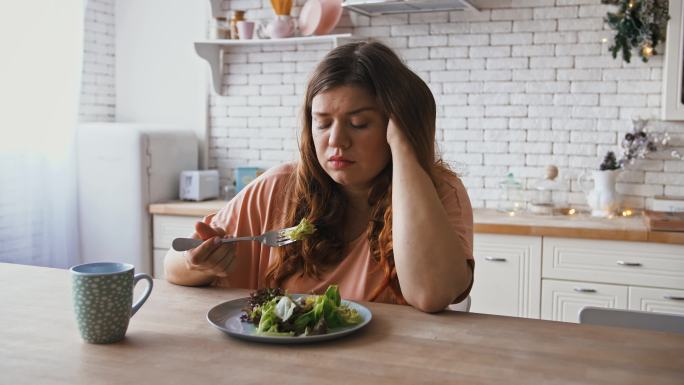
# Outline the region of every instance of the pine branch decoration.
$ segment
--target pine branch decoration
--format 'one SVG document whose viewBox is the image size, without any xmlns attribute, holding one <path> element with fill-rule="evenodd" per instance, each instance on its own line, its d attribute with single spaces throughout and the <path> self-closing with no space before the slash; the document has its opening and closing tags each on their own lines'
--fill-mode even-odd
<svg viewBox="0 0 684 385">
<path fill-rule="evenodd" d="M 669 17 L 668 9 L 669 5 L 668 0 L 602 0 L 602 4 L 609 4 L 618 6 L 617 12 L 608 12 L 604 20 L 616 31 L 613 44 L 609 48 L 614 59 L 621 51 L 623 60 L 629 63 L 632 56 L 632 47 L 636 49 L 643 62 L 647 62 L 651 56 L 657 54 L 655 48 L 660 41 L 665 41 L 667 24 Z"/>
<path fill-rule="evenodd" d="M 617 161 L 615 154 L 611 151 L 609 151 L 604 158 L 603 162 L 601 163 L 600 168 L 601 171 L 612 170 L 616 170 L 620 168 Z"/>
</svg>

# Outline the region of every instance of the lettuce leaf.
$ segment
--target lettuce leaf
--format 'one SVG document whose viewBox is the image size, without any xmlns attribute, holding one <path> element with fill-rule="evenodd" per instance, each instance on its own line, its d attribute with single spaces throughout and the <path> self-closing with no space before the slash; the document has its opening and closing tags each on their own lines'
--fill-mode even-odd
<svg viewBox="0 0 684 385">
<path fill-rule="evenodd" d="M 294 229 L 284 232 L 284 235 L 291 239 L 296 240 L 302 240 L 308 236 L 314 233 L 316 230 L 315 226 L 304 217 L 300 222 Z"/>
</svg>

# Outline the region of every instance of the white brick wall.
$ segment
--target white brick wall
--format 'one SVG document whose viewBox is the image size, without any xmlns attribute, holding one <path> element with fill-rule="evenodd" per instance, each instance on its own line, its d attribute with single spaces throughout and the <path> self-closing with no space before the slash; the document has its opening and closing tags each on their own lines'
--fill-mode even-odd
<svg viewBox="0 0 684 385">
<path fill-rule="evenodd" d="M 631 118 L 649 118 L 653 129 L 669 131 L 675 144 L 684 150 L 684 125 L 659 121 L 662 78 L 662 56 L 655 57 L 645 64 L 637 60 L 627 64 L 610 56 L 607 43 L 600 43 L 603 37 L 612 38 L 612 33 L 601 19 L 610 8 L 596 0 L 518 0 L 512 8 L 482 10 L 477 14 L 454 12 L 384 16 L 370 18 L 345 12 L 336 32 L 351 32 L 358 37 L 374 37 L 392 46 L 420 76 L 427 81 L 438 102 L 438 144 L 443 158 L 462 174 L 475 207 L 495 207 L 499 195 L 498 182 L 510 171 L 519 177 L 525 186 L 532 186 L 548 164 L 560 166 L 559 191 L 554 193 L 554 199 L 576 205 L 585 205 L 584 195 L 575 180 L 583 170 L 597 167 L 607 150 L 619 150 L 619 141 L 631 128 Z M 232 168 L 243 165 L 271 166 L 297 158 L 297 133 L 299 109 L 309 71 L 332 46 L 324 44 L 233 48 L 226 56 L 225 96 L 211 95 L 210 165 L 221 169 L 224 179 L 232 174 Z M 626 194 L 626 203 L 637 208 L 644 207 L 648 198 L 660 194 L 684 194 L 684 162 L 672 160 L 664 152 L 638 162 L 621 175 L 617 189 Z M 245 8 L 249 19 L 267 19 L 273 14 L 267 1 L 223 0 L 223 10 Z M 304 1 L 298 1 L 294 11 L 295 15 Z"/>
<path fill-rule="evenodd" d="M 113 121 L 115 117 L 115 19 L 114 11 L 115 7 L 115 0 L 88 0 L 85 14 L 84 51 L 82 78 L 82 85 L 79 116 L 80 121 Z"/>
</svg>

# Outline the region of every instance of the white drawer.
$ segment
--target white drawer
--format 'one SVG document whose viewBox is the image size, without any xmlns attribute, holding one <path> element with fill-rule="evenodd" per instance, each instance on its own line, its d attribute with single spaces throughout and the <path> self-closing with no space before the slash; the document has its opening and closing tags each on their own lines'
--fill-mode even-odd
<svg viewBox="0 0 684 385">
<path fill-rule="evenodd" d="M 535 236 L 519 236 L 484 234 L 475 234 L 474 241 L 475 275 L 474 284 L 471 294 L 472 303 L 471 312 L 533 318 L 539 318 L 540 301 L 541 255 L 541 237 Z"/>
<path fill-rule="evenodd" d="M 153 277 L 157 279 L 165 279 L 164 268 L 164 258 L 168 250 L 169 249 L 153 249 Z"/>
<path fill-rule="evenodd" d="M 684 289 L 684 246 L 654 243 L 573 239 L 565 238 L 543 237 L 543 250 L 542 277 L 549 278 L 601 282 L 643 286 Z"/>
<path fill-rule="evenodd" d="M 182 237 L 188 237 L 193 234 L 196 222 L 202 220 L 202 218 L 191 217 L 187 216 L 153 215 L 153 248 L 160 249 L 170 249 L 173 238 Z"/>
<path fill-rule="evenodd" d="M 627 309 L 628 291 L 627 286 L 603 284 L 575 281 L 560 281 L 544 279 L 542 282 L 542 292 L 541 319 L 579 323 L 579 311 L 586 306 L 601 307 L 620 309 Z"/>
<path fill-rule="evenodd" d="M 629 309 L 661 313 L 677 314 L 684 315 L 684 290 L 662 289 L 635 287 L 629 287 Z"/>
</svg>

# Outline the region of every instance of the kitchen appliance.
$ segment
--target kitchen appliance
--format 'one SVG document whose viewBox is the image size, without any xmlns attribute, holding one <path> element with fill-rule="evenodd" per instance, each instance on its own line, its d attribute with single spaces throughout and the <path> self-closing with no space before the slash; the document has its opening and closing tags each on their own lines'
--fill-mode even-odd
<svg viewBox="0 0 684 385">
<path fill-rule="evenodd" d="M 218 170 L 193 170 L 189 171 L 182 171 L 180 176 L 179 187 L 180 200 L 185 200 L 200 201 L 213 198 L 217 198 L 219 195 L 219 174 Z"/>
<path fill-rule="evenodd" d="M 467 0 L 346 0 L 342 5 L 343 7 L 367 16 L 371 16 L 385 14 L 412 13 L 423 12 L 450 11 L 479 11 Z"/>
<path fill-rule="evenodd" d="M 178 199 L 179 176 L 182 170 L 198 169 L 198 142 L 193 131 L 158 125 L 127 123 L 83 123 L 77 129 L 78 195 L 79 223 L 81 239 L 81 253 L 84 263 L 106 261 L 121 262 L 133 264 L 137 272 L 152 273 L 152 247 L 151 216 L 148 212 L 148 204 Z"/>
</svg>

